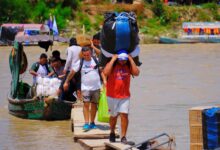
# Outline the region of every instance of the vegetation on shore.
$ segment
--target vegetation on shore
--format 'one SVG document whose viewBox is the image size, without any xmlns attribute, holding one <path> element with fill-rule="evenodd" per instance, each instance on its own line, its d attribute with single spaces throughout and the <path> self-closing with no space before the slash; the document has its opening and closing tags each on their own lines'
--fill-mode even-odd
<svg viewBox="0 0 220 150">
<path fill-rule="evenodd" d="M 43 23 L 49 19 L 50 15 L 56 16 L 56 20 L 58 25 L 59 30 L 64 32 L 62 32 L 64 36 L 73 36 L 79 33 L 82 33 L 82 27 L 84 26 L 87 33 L 91 35 L 98 31 L 99 31 L 104 19 L 103 14 L 107 11 L 132 11 L 136 12 L 137 16 L 140 33 L 144 43 L 148 42 L 152 42 L 160 36 L 178 37 L 183 32 L 182 27 L 182 22 L 195 21 L 197 22 L 202 21 L 220 21 L 220 11 L 219 6 L 215 3 L 208 3 L 197 6 L 196 5 L 188 6 L 176 5 L 178 6 L 168 6 L 163 4 L 160 0 L 156 0 L 152 3 L 150 3 L 146 0 L 141 3 L 137 4 L 130 5 L 122 4 L 112 4 L 107 0 L 99 1 L 95 4 L 86 4 L 80 0 L 34 0 L 17 0 L 13 1 L 5 0 L 0 0 L 1 4 L 0 8 L 1 12 L 0 20 L 0 24 L 5 23 L 33 23 L 31 22 L 39 23 Z"/>
</svg>

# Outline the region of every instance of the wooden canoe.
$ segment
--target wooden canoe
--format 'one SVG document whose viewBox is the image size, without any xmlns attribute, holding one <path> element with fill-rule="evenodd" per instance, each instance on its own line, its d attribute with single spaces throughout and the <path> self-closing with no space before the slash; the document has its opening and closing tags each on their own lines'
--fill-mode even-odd
<svg viewBox="0 0 220 150">
<path fill-rule="evenodd" d="M 51 104 L 47 104 L 41 99 L 13 99 L 12 97 L 8 96 L 8 107 L 9 113 L 15 116 L 26 119 L 34 119 L 53 120 L 59 120 L 70 119 L 71 113 L 72 103 L 67 101 L 63 101 L 55 100 L 50 103 Z"/>
<path fill-rule="evenodd" d="M 9 64 L 12 76 L 11 86 L 10 91 L 8 97 L 8 105 L 9 113 L 15 116 L 28 119 L 36 119 L 57 120 L 70 119 L 71 114 L 71 110 L 73 102 L 63 101 L 61 101 L 57 99 L 39 98 L 32 96 L 28 95 L 28 93 L 31 89 L 30 85 L 27 84 L 22 81 L 20 81 L 20 77 L 19 79 L 20 74 L 24 73 L 27 68 L 27 58 L 23 50 L 23 47 L 21 43 L 15 42 L 12 50 L 9 57 Z"/>
</svg>

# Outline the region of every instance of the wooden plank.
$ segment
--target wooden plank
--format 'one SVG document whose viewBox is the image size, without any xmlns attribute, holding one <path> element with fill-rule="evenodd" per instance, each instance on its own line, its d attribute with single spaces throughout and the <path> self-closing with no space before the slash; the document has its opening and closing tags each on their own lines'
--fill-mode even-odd
<svg viewBox="0 0 220 150">
<path fill-rule="evenodd" d="M 130 145 L 126 145 L 120 142 L 113 142 L 115 143 L 109 142 L 105 142 L 105 144 L 107 148 L 111 148 L 115 150 L 124 150 L 130 148 L 129 150 L 139 150 L 137 148 L 133 148 L 132 146 L 132 149 Z"/>
<path fill-rule="evenodd" d="M 91 139 L 80 139 L 76 141 L 85 149 L 88 150 L 102 150 L 106 149 L 105 142 L 107 142 L 110 140 L 106 139 L 97 139 L 99 140 L 95 139 L 97 140 Z"/>
<path fill-rule="evenodd" d="M 124 144 L 118 141 L 117 141 L 114 143 L 107 141 L 109 142 L 105 142 L 106 148 L 110 148 L 116 150 L 123 150 L 127 149 L 132 150 L 138 150 L 138 149 L 129 145 Z M 158 143 L 158 141 L 153 141 L 155 142 L 151 143 L 150 148 L 152 148 L 157 146 L 161 143 Z M 161 146 L 155 149 L 158 150 L 173 150 L 175 149 L 165 148 Z"/>
<path fill-rule="evenodd" d="M 83 129 L 83 127 L 84 123 L 74 123 L 74 138 L 75 140 L 80 139 L 95 139 L 99 138 L 101 139 L 105 138 L 109 138 L 110 130 L 109 131 L 109 126 L 108 124 L 104 124 L 102 123 L 96 122 L 97 129 L 93 129 L 85 132 Z"/>
<path fill-rule="evenodd" d="M 83 110 L 83 109 L 79 107 L 80 108 L 76 107 L 78 108 L 73 108 L 72 111 L 71 117 L 73 120 L 75 125 L 76 122 L 77 123 L 84 123 Z"/>
<path fill-rule="evenodd" d="M 71 119 L 73 120 L 72 124 L 74 132 L 74 139 L 75 141 L 79 139 L 95 139 L 99 138 L 100 139 L 109 138 L 110 131 L 109 124 L 107 123 L 102 123 L 97 121 L 97 117 L 95 123 L 96 123 L 97 129 L 93 129 L 85 132 L 83 129 L 84 121 L 83 112 L 83 108 L 74 108 L 73 110 L 72 108 Z M 118 138 L 118 131 L 116 128 L 116 134 Z"/>
</svg>

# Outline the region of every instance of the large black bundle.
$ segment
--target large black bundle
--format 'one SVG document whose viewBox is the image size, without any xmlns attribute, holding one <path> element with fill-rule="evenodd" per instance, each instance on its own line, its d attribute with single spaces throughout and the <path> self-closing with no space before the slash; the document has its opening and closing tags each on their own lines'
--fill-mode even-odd
<svg viewBox="0 0 220 150">
<path fill-rule="evenodd" d="M 138 28 L 135 14 L 132 12 L 127 13 L 127 12 L 118 13 L 114 12 L 110 12 L 105 14 L 105 19 L 101 33 L 101 47 L 106 51 L 112 54 L 116 54 L 117 52 L 118 51 L 122 49 L 127 51 L 128 53 L 132 52 L 139 43 L 139 39 L 138 34 L 139 30 Z"/>
</svg>

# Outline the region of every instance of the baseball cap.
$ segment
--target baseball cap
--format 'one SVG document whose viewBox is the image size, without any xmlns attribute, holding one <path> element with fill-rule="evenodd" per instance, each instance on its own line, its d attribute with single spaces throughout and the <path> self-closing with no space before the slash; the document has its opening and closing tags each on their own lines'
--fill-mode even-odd
<svg viewBox="0 0 220 150">
<path fill-rule="evenodd" d="M 118 56 L 118 60 L 128 60 L 128 55 L 126 50 L 120 50 L 117 52 Z"/>
</svg>

